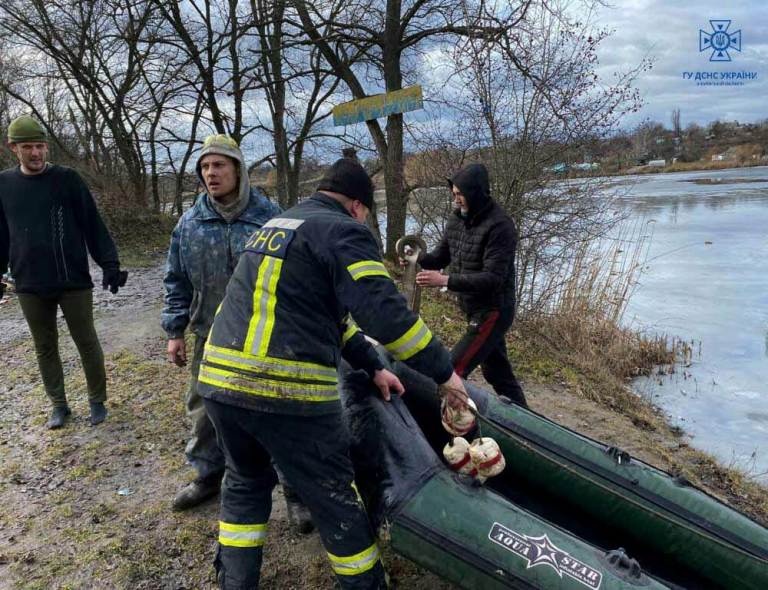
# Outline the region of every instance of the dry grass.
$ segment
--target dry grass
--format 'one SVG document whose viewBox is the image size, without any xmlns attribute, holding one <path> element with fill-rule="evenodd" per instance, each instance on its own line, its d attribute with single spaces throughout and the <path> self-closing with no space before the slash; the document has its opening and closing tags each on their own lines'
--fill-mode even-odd
<svg viewBox="0 0 768 590">
<path fill-rule="evenodd" d="M 674 362 L 674 353 L 670 351 L 665 339 L 651 339 L 622 328 L 600 317 L 581 314 L 528 318 L 517 325 L 516 333 L 521 341 L 517 348 L 524 351 L 517 357 L 524 374 L 526 361 L 539 370 L 542 365 L 556 366 L 555 374 L 542 374 L 546 380 L 554 377 L 579 395 L 630 417 L 635 425 L 647 429 L 654 429 L 656 410 L 630 390 L 629 380 L 641 374 L 649 374 L 657 365 Z"/>
<path fill-rule="evenodd" d="M 168 251 L 171 233 L 177 221 L 175 217 L 163 214 L 157 214 L 147 211 L 137 212 L 117 209 L 111 210 L 103 209 L 105 220 L 118 247 L 122 267 L 144 267 L 156 264 L 158 256 Z"/>
<path fill-rule="evenodd" d="M 541 289 L 548 294 L 545 305 L 540 309 L 523 314 L 517 325 L 517 334 L 526 342 L 521 358 L 535 360 L 534 365 L 548 364 L 560 367 L 560 377 L 583 396 L 629 415 L 639 425 L 647 427 L 651 424 L 651 408 L 631 392 L 627 384 L 630 379 L 650 372 L 658 365 L 674 366 L 677 352 L 665 337 L 652 337 L 624 328 L 621 323 L 625 308 L 635 288 L 646 258 L 651 235 L 645 221 L 624 226 L 613 238 L 583 243 L 560 268 L 542 280 Z"/>
</svg>

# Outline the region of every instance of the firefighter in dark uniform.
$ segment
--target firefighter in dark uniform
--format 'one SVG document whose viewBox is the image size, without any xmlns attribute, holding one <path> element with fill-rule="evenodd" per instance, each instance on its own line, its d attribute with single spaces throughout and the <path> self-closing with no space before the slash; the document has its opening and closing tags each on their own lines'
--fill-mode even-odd
<svg viewBox="0 0 768 590">
<path fill-rule="evenodd" d="M 226 589 L 258 588 L 263 546 L 271 507 L 271 492 L 277 480 L 271 461 L 276 464 L 310 510 L 341 588 L 386 588 L 384 572 L 367 516 L 354 484 L 354 476 L 341 421 L 341 409 L 337 387 L 337 367 L 342 356 L 355 368 L 366 370 L 387 400 L 391 390 L 402 394 L 402 386 L 396 376 L 386 370 L 362 331 L 376 339 L 396 358 L 434 379 L 451 405 L 462 405 L 467 398 L 463 383 L 451 366 L 450 355 L 417 314 L 410 312 L 382 263 L 376 242 L 364 222 L 373 203 L 373 186 L 365 170 L 351 159 L 341 159 L 331 166 L 312 197 L 273 219 L 253 234 L 242 254 L 210 332 L 200 371 L 200 389 L 226 459 L 226 473 L 222 486 L 216 569 L 220 586 Z"/>
</svg>

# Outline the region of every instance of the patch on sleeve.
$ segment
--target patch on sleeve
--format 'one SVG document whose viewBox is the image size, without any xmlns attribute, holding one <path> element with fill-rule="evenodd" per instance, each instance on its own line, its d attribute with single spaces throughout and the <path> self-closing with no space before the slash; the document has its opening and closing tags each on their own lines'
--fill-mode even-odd
<svg viewBox="0 0 768 590">
<path fill-rule="evenodd" d="M 255 232 L 249 239 L 245 246 L 245 250 L 251 252 L 258 253 L 282 259 L 285 259 L 288 247 L 295 236 L 295 231 L 290 229 L 284 229 L 265 226 Z"/>
<path fill-rule="evenodd" d="M 263 228 L 269 228 L 294 229 L 298 229 L 306 220 L 285 218 L 276 217 L 271 219 L 264 224 Z"/>
</svg>

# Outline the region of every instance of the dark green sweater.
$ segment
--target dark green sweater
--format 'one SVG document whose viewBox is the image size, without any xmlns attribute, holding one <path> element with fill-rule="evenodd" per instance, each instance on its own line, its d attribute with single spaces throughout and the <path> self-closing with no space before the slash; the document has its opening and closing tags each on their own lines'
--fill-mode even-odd
<svg viewBox="0 0 768 590">
<path fill-rule="evenodd" d="M 18 292 L 43 295 L 93 287 L 88 266 L 88 252 L 103 269 L 115 269 L 120 267 L 116 247 L 99 213 L 89 190 L 76 171 L 62 166 L 49 165 L 43 173 L 36 175 L 24 175 L 18 167 L 0 172 L 0 276 L 5 273 L 9 262 Z"/>
</svg>

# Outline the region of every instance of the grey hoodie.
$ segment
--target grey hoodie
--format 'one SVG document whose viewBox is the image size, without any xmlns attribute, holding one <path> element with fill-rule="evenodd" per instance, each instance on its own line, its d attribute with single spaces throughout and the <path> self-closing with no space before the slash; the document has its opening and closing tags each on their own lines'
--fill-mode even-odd
<svg viewBox="0 0 768 590">
<path fill-rule="evenodd" d="M 220 134 L 207 137 L 197 160 L 196 169 L 198 177 L 205 186 L 201 171 L 201 159 L 207 155 L 214 154 L 227 156 L 237 162 L 239 171 L 238 194 L 238 199 L 229 204 L 225 205 L 211 197 L 210 202 L 214 208 L 226 221 L 230 223 L 239 217 L 248 205 L 250 194 L 250 181 L 243 155 L 236 141 L 227 135 Z"/>
</svg>

